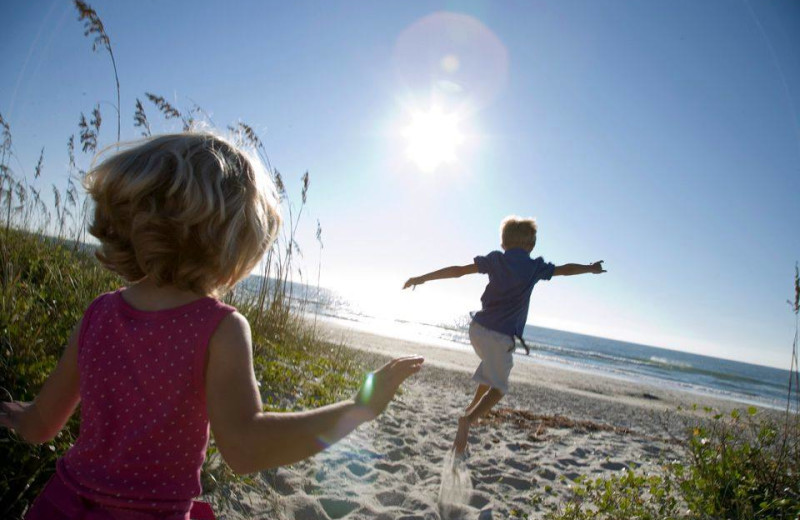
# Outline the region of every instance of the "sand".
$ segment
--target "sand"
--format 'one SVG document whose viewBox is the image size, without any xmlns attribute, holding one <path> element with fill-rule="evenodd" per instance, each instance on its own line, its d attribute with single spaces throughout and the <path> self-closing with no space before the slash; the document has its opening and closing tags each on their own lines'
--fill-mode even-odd
<svg viewBox="0 0 800 520">
<path fill-rule="evenodd" d="M 228 491 L 227 501 L 214 500 L 218 518 L 349 519 L 505 519 L 515 515 L 541 518 L 547 511 L 570 498 L 575 478 L 607 476 L 631 468 L 657 474 L 665 460 L 679 460 L 684 454 L 671 437 L 685 426 L 685 414 L 675 410 L 694 404 L 726 410 L 744 405 L 665 389 L 529 363 L 516 362 L 509 393 L 498 406 L 500 410 L 472 428 L 467 459 L 454 462 L 450 452 L 458 416 L 471 399 L 475 387 L 470 378 L 479 360 L 474 354 L 379 336 L 324 322 L 321 333 L 331 341 L 352 347 L 369 366 L 377 367 L 390 357 L 417 353 L 426 357 L 426 366 L 403 386 L 403 391 L 377 420 L 364 425 L 344 440 L 307 461 L 257 475 L 247 490 Z"/>
</svg>

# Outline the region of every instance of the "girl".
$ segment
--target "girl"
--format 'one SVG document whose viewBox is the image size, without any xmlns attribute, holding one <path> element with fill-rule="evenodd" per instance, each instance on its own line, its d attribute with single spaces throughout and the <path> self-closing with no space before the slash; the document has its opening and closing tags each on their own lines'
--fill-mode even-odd
<svg viewBox="0 0 800 520">
<path fill-rule="evenodd" d="M 131 285 L 93 300 L 74 329 L 62 358 L 32 403 L 13 402 L 0 404 L 0 424 L 13 429 L 28 442 L 43 443 L 55 437 L 81 401 L 81 425 L 78 440 L 57 463 L 56 472 L 28 512 L 26 519 L 190 519 L 214 517 L 207 505 L 192 500 L 201 493 L 200 474 L 211 428 L 223 458 L 236 473 L 248 473 L 300 461 L 320 451 L 382 412 L 402 382 L 421 368 L 422 357 L 397 358 L 376 371 L 354 398 L 310 411 L 294 413 L 264 413 L 253 369 L 250 329 L 246 318 L 216 298 L 247 276 L 273 241 L 281 220 L 261 163 L 221 138 L 209 134 L 187 133 L 153 137 L 110 157 L 87 174 L 85 185 L 96 206 L 90 231 L 102 244 L 96 255 L 103 265 L 123 276 Z"/>
</svg>

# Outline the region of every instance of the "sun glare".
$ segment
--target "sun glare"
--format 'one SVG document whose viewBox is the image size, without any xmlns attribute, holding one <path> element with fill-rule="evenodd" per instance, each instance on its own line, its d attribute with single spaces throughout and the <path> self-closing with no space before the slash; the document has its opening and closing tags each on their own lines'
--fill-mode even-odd
<svg viewBox="0 0 800 520">
<path fill-rule="evenodd" d="M 453 163 L 456 159 L 456 152 L 463 139 L 459 126 L 458 115 L 445 113 L 441 108 L 435 107 L 426 112 L 420 111 L 413 113 L 410 124 L 404 129 L 403 136 L 407 139 L 408 145 L 407 151 L 409 159 L 425 172 L 432 172 L 444 163 Z"/>
</svg>

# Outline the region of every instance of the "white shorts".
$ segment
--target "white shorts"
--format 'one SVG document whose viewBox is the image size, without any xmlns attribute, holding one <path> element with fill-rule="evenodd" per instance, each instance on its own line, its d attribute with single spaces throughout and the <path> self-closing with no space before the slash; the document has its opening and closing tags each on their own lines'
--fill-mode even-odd
<svg viewBox="0 0 800 520">
<path fill-rule="evenodd" d="M 476 353 L 480 357 L 481 362 L 474 374 L 472 379 L 479 384 L 483 384 L 498 390 L 503 394 L 507 394 L 509 377 L 513 364 L 513 354 L 514 340 L 512 336 L 488 329 L 473 320 L 470 325 L 469 334 L 471 343 Z"/>
</svg>

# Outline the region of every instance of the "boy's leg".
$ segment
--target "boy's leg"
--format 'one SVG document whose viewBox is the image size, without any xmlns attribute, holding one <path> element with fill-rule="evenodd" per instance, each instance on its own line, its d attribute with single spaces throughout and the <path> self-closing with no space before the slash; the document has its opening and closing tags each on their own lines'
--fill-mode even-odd
<svg viewBox="0 0 800 520">
<path fill-rule="evenodd" d="M 480 399 L 475 405 L 470 407 L 465 415 L 459 418 L 458 423 L 458 429 L 454 445 L 454 449 L 456 453 L 462 453 L 466 447 L 470 427 L 475 421 L 489 412 L 493 406 L 501 400 L 504 394 L 499 390 L 495 388 L 490 388 Z"/>
<path fill-rule="evenodd" d="M 479 384 L 476 390 L 475 396 L 472 401 L 465 409 L 465 414 L 469 412 L 480 400 L 483 396 L 491 388 L 487 385 L 483 384 Z"/>
<path fill-rule="evenodd" d="M 513 364 L 513 357 L 511 352 L 514 342 L 513 337 L 490 330 L 473 321 L 470 326 L 470 341 L 476 353 L 481 358 L 481 362 L 472 379 L 479 383 L 475 397 L 463 416 L 458 419 L 458 429 L 454 445 L 455 453 L 462 453 L 466 447 L 470 426 L 479 418 L 488 413 L 491 408 L 501 400 L 508 387 L 508 380 Z"/>
<path fill-rule="evenodd" d="M 495 388 L 490 388 L 474 406 L 467 410 L 466 416 L 470 419 L 470 423 L 473 423 L 488 413 L 494 405 L 495 405 L 501 400 L 504 395 L 501 391 Z"/>
</svg>

